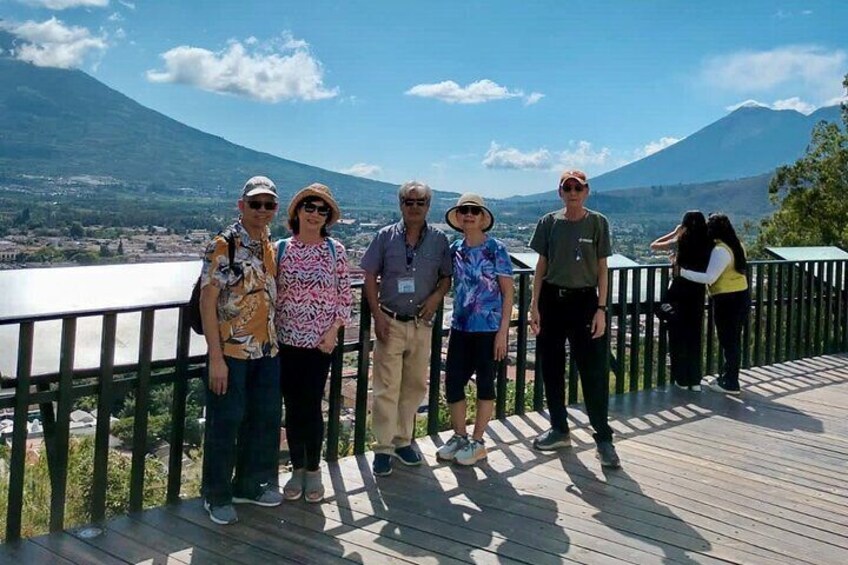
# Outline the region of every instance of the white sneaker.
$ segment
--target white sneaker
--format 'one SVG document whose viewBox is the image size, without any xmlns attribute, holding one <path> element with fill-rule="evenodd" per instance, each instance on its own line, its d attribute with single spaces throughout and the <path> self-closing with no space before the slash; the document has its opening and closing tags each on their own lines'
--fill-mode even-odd
<svg viewBox="0 0 848 565">
<path fill-rule="evenodd" d="M 690 391 L 697 392 L 701 392 L 702 388 L 701 389 L 701 385 L 691 385 L 689 388 Z"/>
<path fill-rule="evenodd" d="M 466 442 L 462 449 L 457 452 L 455 456 L 455 462 L 460 465 L 468 466 L 473 465 L 478 461 L 487 458 L 487 450 L 482 439 L 478 440 L 470 439 L 472 440 Z"/>
<path fill-rule="evenodd" d="M 438 449 L 436 453 L 437 459 L 443 461 L 452 461 L 455 459 L 457 452 L 461 450 L 468 442 L 467 436 L 461 436 L 455 433 L 448 442 Z"/>
</svg>

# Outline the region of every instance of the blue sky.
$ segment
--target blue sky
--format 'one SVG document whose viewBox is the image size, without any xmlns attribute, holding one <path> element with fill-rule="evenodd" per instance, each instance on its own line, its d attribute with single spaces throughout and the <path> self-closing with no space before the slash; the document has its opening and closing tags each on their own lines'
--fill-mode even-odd
<svg viewBox="0 0 848 565">
<path fill-rule="evenodd" d="M 18 37 L 14 56 L 45 66 L 78 68 L 143 104 L 187 124 L 245 146 L 304 163 L 395 183 L 417 177 L 435 188 L 502 196 L 551 190 L 562 168 L 583 168 L 591 177 L 638 159 L 704 127 L 744 101 L 807 112 L 837 102 L 842 95 L 841 78 L 848 70 L 848 2 L 841 0 L 767 2 L 746 0 L 699 2 L 667 1 L 460 1 L 396 2 L 373 0 L 252 1 L 0 0 L 0 26 Z"/>
</svg>

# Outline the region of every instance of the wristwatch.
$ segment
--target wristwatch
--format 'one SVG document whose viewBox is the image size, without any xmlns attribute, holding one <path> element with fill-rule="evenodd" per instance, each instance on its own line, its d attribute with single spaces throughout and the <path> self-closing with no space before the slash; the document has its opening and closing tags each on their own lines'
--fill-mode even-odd
<svg viewBox="0 0 848 565">
<path fill-rule="evenodd" d="M 607 312 L 607 305 L 598 305 L 598 309 L 603 311 L 606 312 Z"/>
</svg>

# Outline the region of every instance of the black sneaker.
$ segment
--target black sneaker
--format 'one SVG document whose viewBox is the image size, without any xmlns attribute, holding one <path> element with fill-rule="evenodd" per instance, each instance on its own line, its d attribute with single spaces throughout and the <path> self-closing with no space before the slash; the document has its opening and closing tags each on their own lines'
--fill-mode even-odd
<svg viewBox="0 0 848 565">
<path fill-rule="evenodd" d="M 552 428 L 535 438 L 533 442 L 533 448 L 540 451 L 554 451 L 563 448 L 570 447 L 571 443 L 569 432 L 562 432 L 556 429 Z"/>
<path fill-rule="evenodd" d="M 394 451 L 394 457 L 400 460 L 404 465 L 411 466 L 421 465 L 422 461 L 420 454 L 410 445 L 397 448 Z"/>
<path fill-rule="evenodd" d="M 379 453 L 374 456 L 372 471 L 375 476 L 389 476 L 392 472 L 392 466 L 391 455 L 382 453 Z"/>
<path fill-rule="evenodd" d="M 732 385 L 727 378 L 723 377 L 707 380 L 706 386 L 710 389 L 717 392 L 721 392 L 732 395 L 739 395 L 741 392 L 738 382 Z"/>
<path fill-rule="evenodd" d="M 602 467 L 613 468 L 618 468 L 621 466 L 619 457 L 611 441 L 607 441 L 603 442 L 600 442 L 597 446 L 596 458 L 600 460 Z"/>
</svg>

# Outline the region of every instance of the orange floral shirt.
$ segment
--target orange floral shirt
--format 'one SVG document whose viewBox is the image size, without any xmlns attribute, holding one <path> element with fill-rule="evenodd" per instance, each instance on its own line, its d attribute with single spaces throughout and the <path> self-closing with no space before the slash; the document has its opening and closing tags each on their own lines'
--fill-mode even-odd
<svg viewBox="0 0 848 565">
<path fill-rule="evenodd" d="M 221 233 L 207 246 L 204 256 L 201 278 L 201 288 L 211 284 L 220 290 L 217 307 L 220 338 L 224 355 L 235 359 L 252 359 L 277 355 L 278 349 L 274 319 L 276 296 L 276 268 L 274 250 L 267 230 L 259 241 L 253 241 L 240 222 L 229 227 L 235 234 L 234 268 L 230 268 L 227 241 Z"/>
</svg>

